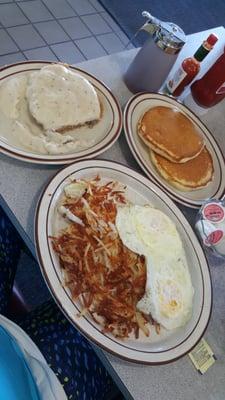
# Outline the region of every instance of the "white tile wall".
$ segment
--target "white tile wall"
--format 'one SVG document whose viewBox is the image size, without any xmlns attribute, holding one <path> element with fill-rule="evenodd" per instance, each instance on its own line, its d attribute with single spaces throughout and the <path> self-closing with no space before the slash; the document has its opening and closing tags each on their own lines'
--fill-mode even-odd
<svg viewBox="0 0 225 400">
<path fill-rule="evenodd" d="M 87 59 L 95 58 L 107 55 L 107 53 L 104 49 L 99 43 L 96 39 L 95 37 L 88 37 L 90 38 L 79 39 L 81 40 L 76 40 L 75 42 L 86 58 Z"/>
</svg>

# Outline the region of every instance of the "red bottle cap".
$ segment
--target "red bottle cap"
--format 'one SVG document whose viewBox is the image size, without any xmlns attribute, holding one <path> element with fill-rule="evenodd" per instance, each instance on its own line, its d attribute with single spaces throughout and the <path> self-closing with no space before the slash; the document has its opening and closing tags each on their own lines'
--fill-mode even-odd
<svg viewBox="0 0 225 400">
<path fill-rule="evenodd" d="M 207 39 L 208 44 L 211 44 L 209 45 L 214 46 L 217 41 L 218 41 L 218 37 L 214 34 L 210 34 L 208 38 Z"/>
</svg>

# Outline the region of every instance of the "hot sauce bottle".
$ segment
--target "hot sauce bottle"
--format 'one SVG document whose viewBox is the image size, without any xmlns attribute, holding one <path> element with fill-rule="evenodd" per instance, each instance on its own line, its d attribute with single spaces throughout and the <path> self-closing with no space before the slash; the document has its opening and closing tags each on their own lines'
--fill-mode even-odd
<svg viewBox="0 0 225 400">
<path fill-rule="evenodd" d="M 167 83 L 167 89 L 169 93 L 176 97 L 180 96 L 184 90 L 187 85 L 189 85 L 198 73 L 200 69 L 200 64 L 209 53 L 212 49 L 218 39 L 216 35 L 210 34 L 206 41 L 203 42 L 196 52 L 193 57 L 189 57 L 183 60 L 182 64 L 179 68 L 175 73 L 172 79 L 169 79 Z"/>
<path fill-rule="evenodd" d="M 192 84 L 191 89 L 192 95 L 197 104 L 204 107 L 210 107 L 215 105 L 222 100 L 225 96 L 225 47 L 224 49 L 224 53 L 218 58 L 214 64 L 206 73 L 202 78 L 196 81 Z"/>
</svg>

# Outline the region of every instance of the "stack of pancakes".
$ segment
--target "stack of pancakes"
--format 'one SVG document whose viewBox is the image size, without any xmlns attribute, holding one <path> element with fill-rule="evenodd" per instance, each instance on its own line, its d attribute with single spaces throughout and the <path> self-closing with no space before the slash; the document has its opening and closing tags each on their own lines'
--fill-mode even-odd
<svg viewBox="0 0 225 400">
<path fill-rule="evenodd" d="M 150 150 L 150 156 L 153 163 L 158 171 L 167 181 L 180 190 L 185 191 L 195 190 L 206 186 L 212 180 L 214 169 L 211 155 L 205 145 L 202 137 L 199 133 L 194 124 L 183 114 L 176 109 L 161 106 L 157 106 L 148 110 L 139 121 L 138 126 L 138 134 Z"/>
</svg>

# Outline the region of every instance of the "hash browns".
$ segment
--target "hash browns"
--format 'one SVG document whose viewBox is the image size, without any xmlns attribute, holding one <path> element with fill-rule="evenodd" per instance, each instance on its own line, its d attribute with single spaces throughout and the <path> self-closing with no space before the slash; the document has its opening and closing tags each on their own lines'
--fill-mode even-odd
<svg viewBox="0 0 225 400">
<path fill-rule="evenodd" d="M 79 300 L 82 305 L 81 315 L 90 314 L 96 323 L 102 324 L 103 332 L 111 332 L 115 337 L 126 338 L 132 333 L 138 338 L 140 328 L 147 337 L 150 333 L 148 323 L 153 323 L 158 334 L 159 326 L 148 316 L 136 310 L 136 303 L 144 296 L 146 279 L 146 269 L 144 257 L 136 254 L 124 246 L 115 227 L 115 221 L 118 205 L 127 204 L 123 187 L 117 182 L 109 182 L 104 184 L 98 176 L 90 181 L 85 181 L 88 190 L 79 198 L 71 198 L 65 195 L 61 204 L 77 217 L 77 222 L 70 222 L 67 228 L 60 232 L 59 236 L 52 238 L 53 247 L 59 257 L 61 267 L 64 271 L 65 285 L 70 290 L 73 300 Z"/>
</svg>

